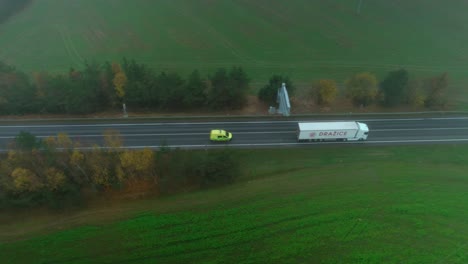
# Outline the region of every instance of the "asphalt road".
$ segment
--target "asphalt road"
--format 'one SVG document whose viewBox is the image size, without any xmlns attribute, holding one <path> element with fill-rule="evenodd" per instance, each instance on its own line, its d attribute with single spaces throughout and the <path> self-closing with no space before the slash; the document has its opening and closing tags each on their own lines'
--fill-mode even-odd
<svg viewBox="0 0 468 264">
<path fill-rule="evenodd" d="M 159 147 L 163 144 L 170 147 L 191 148 L 215 148 L 227 145 L 235 147 L 277 147 L 281 146 L 292 147 L 303 147 L 318 144 L 340 144 L 353 145 L 362 144 L 366 145 L 373 144 L 423 144 L 448 143 L 453 144 L 468 143 L 468 117 L 446 117 L 426 118 L 364 118 L 355 121 L 367 123 L 370 130 L 368 140 L 364 142 L 348 142 L 332 143 L 328 142 L 312 143 L 297 143 L 295 132 L 298 120 L 243 121 L 210 122 L 206 121 L 201 122 L 161 121 L 152 122 L 148 120 L 136 122 L 115 120 L 111 121 L 89 121 L 83 120 L 70 122 L 48 121 L 44 123 L 26 122 L 11 124 L 0 123 L 0 150 L 5 151 L 9 142 L 13 141 L 15 136 L 21 131 L 27 131 L 38 137 L 43 138 L 56 135 L 61 132 L 67 133 L 74 140 L 78 140 L 85 148 L 97 144 L 103 145 L 103 131 L 108 130 L 117 130 L 123 138 L 124 147 L 129 148 Z M 209 131 L 216 128 L 225 129 L 233 133 L 233 141 L 226 143 L 211 143 L 208 137 Z M 314 121 L 308 118 L 299 121 Z M 344 118 L 340 120 L 350 120 Z"/>
</svg>

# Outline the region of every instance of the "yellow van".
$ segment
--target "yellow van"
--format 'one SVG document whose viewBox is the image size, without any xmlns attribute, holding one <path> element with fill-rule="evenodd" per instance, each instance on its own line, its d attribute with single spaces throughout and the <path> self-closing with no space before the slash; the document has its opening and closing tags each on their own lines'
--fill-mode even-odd
<svg viewBox="0 0 468 264">
<path fill-rule="evenodd" d="M 211 130 L 210 135 L 210 141 L 215 142 L 231 141 L 232 139 L 232 133 L 229 132 L 224 130 L 217 129 L 215 130 Z"/>
</svg>

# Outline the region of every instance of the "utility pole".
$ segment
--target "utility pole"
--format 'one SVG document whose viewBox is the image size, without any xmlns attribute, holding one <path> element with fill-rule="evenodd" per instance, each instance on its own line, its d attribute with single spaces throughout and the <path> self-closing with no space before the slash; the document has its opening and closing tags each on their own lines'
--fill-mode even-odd
<svg viewBox="0 0 468 264">
<path fill-rule="evenodd" d="M 362 0 L 358 0 L 357 13 L 359 15 L 361 10 Z"/>
</svg>

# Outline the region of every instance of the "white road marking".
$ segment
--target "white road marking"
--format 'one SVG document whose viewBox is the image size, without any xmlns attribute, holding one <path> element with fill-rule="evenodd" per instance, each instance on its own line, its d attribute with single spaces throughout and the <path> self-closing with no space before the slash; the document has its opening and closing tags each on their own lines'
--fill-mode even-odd
<svg viewBox="0 0 468 264">
<path fill-rule="evenodd" d="M 308 122 L 312 122 L 313 119 L 309 120 L 305 120 L 275 121 L 244 121 L 214 122 L 194 122 L 172 123 L 121 123 L 99 124 L 74 124 L 66 125 L 68 124 L 52 125 L 6 125 L 0 126 L 0 128 L 50 128 L 73 127 L 123 127 L 146 126 L 163 126 L 186 125 L 214 125 L 221 124 L 219 125 L 234 124 L 270 124 L 289 123 Z M 463 120 L 468 119 L 468 117 L 450 117 L 446 118 L 413 118 L 391 119 L 352 119 L 361 122 L 375 122 L 398 121 L 413 121 L 436 120 Z M 314 120 L 317 122 L 346 121 L 350 121 L 350 119 L 338 119 L 334 120 L 333 119 L 329 120 Z"/>
<path fill-rule="evenodd" d="M 454 127 L 452 128 L 412 128 L 390 129 L 371 129 L 369 133 L 378 132 L 403 131 L 424 131 L 453 130 L 468 130 L 468 127 Z M 120 134 L 120 136 L 125 137 L 139 137 L 162 136 L 204 136 L 209 134 L 207 132 L 199 133 L 156 133 L 134 134 Z M 233 132 L 234 135 L 263 134 L 294 134 L 297 132 L 294 130 L 290 130 L 288 131 L 267 131 L 237 132 Z M 84 138 L 103 137 L 103 134 L 95 134 L 75 135 L 67 134 L 71 138 Z M 36 137 L 40 138 L 55 137 L 57 134 L 52 134 L 48 135 L 37 135 Z M 0 139 L 13 139 L 17 136 L 0 136 Z"/>
<path fill-rule="evenodd" d="M 430 130 L 468 130 L 468 127 L 453 127 L 451 128 L 410 128 L 392 129 L 370 129 L 370 133 L 374 132 L 393 131 L 413 131 L 421 130 L 425 131 Z"/>
<path fill-rule="evenodd" d="M 120 136 L 125 137 L 134 137 L 155 136 L 199 136 L 197 135 L 207 136 L 210 134 L 206 132 L 202 133 L 160 133 L 138 134 L 119 134 Z M 235 135 L 242 134 L 276 134 L 295 133 L 295 131 L 261 131 L 259 132 L 235 132 Z M 75 138 L 80 137 L 80 138 L 93 137 L 103 137 L 103 134 L 96 134 L 76 135 L 72 135 L 68 134 L 67 136 L 71 138 Z M 53 136 L 54 138 L 57 134 L 52 134 L 50 135 L 38 135 L 35 137 L 40 138 L 45 138 Z M 13 139 L 17 136 L 0 136 L 0 139 Z"/>
<path fill-rule="evenodd" d="M 206 148 L 229 147 L 242 147 L 269 146 L 273 147 L 284 146 L 301 146 L 306 145 L 341 144 L 368 145 L 366 144 L 379 144 L 386 143 L 384 144 L 395 143 L 425 143 L 448 142 L 468 142 L 468 138 L 464 138 L 460 139 L 438 139 L 416 140 L 387 140 L 371 141 L 339 142 L 331 141 L 327 142 L 316 142 L 294 143 L 247 143 L 235 144 L 231 143 L 219 144 L 214 143 L 212 144 L 186 145 L 167 145 L 163 147 L 176 148 Z M 143 149 L 147 148 L 152 149 L 157 149 L 161 148 L 161 145 L 152 145 L 148 146 L 124 146 L 116 148 L 118 149 Z M 91 150 L 96 148 L 94 147 L 78 147 L 74 149 L 83 150 Z M 110 149 L 110 147 L 104 147 L 96 147 L 99 149 Z M 9 151 L 6 149 L 0 149 L 0 152 L 4 152 Z M 62 148 L 58 148 L 58 150 L 63 150 Z"/>
<path fill-rule="evenodd" d="M 214 144 L 188 145 L 167 145 L 164 147 L 179 148 L 203 148 L 216 147 L 239 146 L 292 146 L 311 145 L 334 144 L 358 144 L 360 145 L 386 143 L 414 143 L 447 142 L 468 142 L 468 138 L 461 139 L 438 139 L 430 140 L 432 139 L 424 140 L 385 140 L 373 141 L 337 142 L 331 141 L 319 142 L 297 143 L 243 143 L 237 144 L 233 143 L 219 144 L 214 143 Z M 124 146 L 119 148 L 124 149 L 132 149 L 155 148 L 160 148 L 160 145 L 154 146 Z M 92 149 L 92 147 L 82 147 L 83 150 Z M 100 147 L 105 149 L 108 147 Z"/>
</svg>

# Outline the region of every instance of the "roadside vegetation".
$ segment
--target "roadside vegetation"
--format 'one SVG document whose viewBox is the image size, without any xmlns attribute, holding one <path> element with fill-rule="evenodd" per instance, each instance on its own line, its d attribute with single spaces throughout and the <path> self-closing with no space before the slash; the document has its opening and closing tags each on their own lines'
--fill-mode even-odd
<svg viewBox="0 0 468 264">
<path fill-rule="evenodd" d="M 157 151 L 146 149 L 136 151 L 119 149 L 122 145 L 122 140 L 116 131 L 107 131 L 104 136 L 105 145 L 92 147 L 84 151 L 80 150 L 79 142 L 74 142 L 65 134 L 61 134 L 41 140 L 26 132 L 19 133 L 8 154 L 3 155 L 0 165 L 0 209 L 9 209 L 47 207 L 53 209 L 62 209 L 85 206 L 88 200 L 108 195 L 120 194 L 125 201 L 125 197 L 156 196 L 162 196 L 190 190 L 198 190 L 232 183 L 240 174 L 240 166 L 238 158 L 228 149 L 208 151 L 173 150 L 162 147 Z"/>
<path fill-rule="evenodd" d="M 19 218 L 4 212 L 0 221 L 0 250 L 4 263 L 100 263 L 104 262 L 173 263 L 246 263 L 258 262 L 279 263 L 447 263 L 460 264 L 468 262 L 467 248 L 468 234 L 467 212 L 466 208 L 468 179 L 466 175 L 468 160 L 466 145 L 439 145 L 435 146 L 373 147 L 318 147 L 285 151 L 281 149 L 237 150 L 233 152 L 242 165 L 241 172 L 233 185 L 197 192 L 175 195 L 170 197 L 115 203 L 111 201 L 82 210 L 32 217 Z"/>
<path fill-rule="evenodd" d="M 124 103 L 129 107 L 140 109 L 164 110 L 211 109 L 235 109 L 243 107 L 246 103 L 249 80 L 241 67 L 233 67 L 229 70 L 221 68 L 211 76 L 204 78 L 195 70 L 186 79 L 174 72 L 166 72 L 156 73 L 145 65 L 124 59 L 122 64 L 114 63 L 107 63 L 101 64 L 93 63 L 85 64 L 83 69 L 79 70 L 71 68 L 67 74 L 49 74 L 45 72 L 34 73 L 31 81 L 26 73 L 5 64 L 0 63 L 0 113 L 18 115 L 31 113 L 68 114 L 87 114 L 110 109 L 121 109 Z"/>
<path fill-rule="evenodd" d="M 252 91 L 250 85 L 251 78 L 242 67 L 220 68 L 210 75 L 202 76 L 198 70 L 193 70 L 187 77 L 174 72 L 157 72 L 145 65 L 132 60 L 123 59 L 122 63 L 85 63 L 82 69 L 70 68 L 67 74 L 55 74 L 44 72 L 35 72 L 31 79 L 27 73 L 0 62 L 0 115 L 48 114 L 86 114 L 97 113 L 101 111 L 122 109 L 124 103 L 130 110 L 141 109 L 148 111 L 166 111 L 170 112 L 199 110 L 212 111 L 241 109 L 247 106 L 249 95 Z M 374 74 L 367 72 L 359 73 L 344 81 L 344 89 L 339 89 L 338 81 L 330 79 L 320 79 L 309 86 L 305 99 L 322 106 L 331 106 L 338 97 L 345 97 L 357 108 L 365 108 L 371 105 L 380 105 L 390 109 L 404 105 L 425 109 L 446 109 L 449 105 L 449 78 L 447 73 L 424 79 L 415 79 L 404 68 L 390 72 L 381 82 Z M 296 97 L 296 87 L 293 80 L 287 76 L 274 74 L 265 86 L 258 91 L 258 100 L 275 107 L 278 88 L 285 82 L 291 98 Z"/>
</svg>

